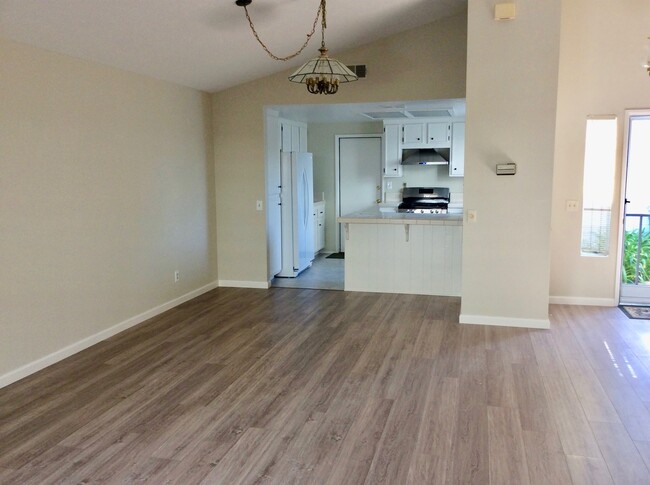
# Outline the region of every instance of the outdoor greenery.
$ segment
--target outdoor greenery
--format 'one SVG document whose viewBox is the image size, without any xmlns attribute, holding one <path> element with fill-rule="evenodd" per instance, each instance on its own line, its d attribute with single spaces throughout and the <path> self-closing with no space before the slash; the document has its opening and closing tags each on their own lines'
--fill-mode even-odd
<svg viewBox="0 0 650 485">
<path fill-rule="evenodd" d="M 635 274 L 637 262 L 637 257 L 639 238 L 639 229 L 626 231 L 623 263 L 623 282 L 629 284 L 635 284 Z M 650 229 L 643 228 L 641 234 L 641 244 L 639 262 L 639 283 L 650 282 Z"/>
</svg>

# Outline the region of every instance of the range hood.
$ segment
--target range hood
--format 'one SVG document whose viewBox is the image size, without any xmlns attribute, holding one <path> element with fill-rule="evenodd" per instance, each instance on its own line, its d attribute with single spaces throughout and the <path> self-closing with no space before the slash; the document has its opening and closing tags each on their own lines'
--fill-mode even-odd
<svg viewBox="0 0 650 485">
<path fill-rule="evenodd" d="M 440 148 L 438 149 L 404 149 L 402 152 L 402 165 L 449 165 L 450 151 L 448 148 Z"/>
</svg>

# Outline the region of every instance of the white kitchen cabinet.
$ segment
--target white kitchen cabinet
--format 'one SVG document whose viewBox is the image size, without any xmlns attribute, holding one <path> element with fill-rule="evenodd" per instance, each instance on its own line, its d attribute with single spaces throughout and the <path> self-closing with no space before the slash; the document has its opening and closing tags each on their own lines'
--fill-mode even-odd
<svg viewBox="0 0 650 485">
<path fill-rule="evenodd" d="M 447 148 L 451 147 L 452 133 L 452 125 L 449 123 L 433 122 L 435 123 L 427 123 L 427 146 L 431 148 Z"/>
<path fill-rule="evenodd" d="M 402 175 L 400 136 L 400 124 L 385 124 L 384 129 L 383 148 L 383 154 L 384 158 L 383 162 L 383 171 L 385 177 L 402 177 Z"/>
<path fill-rule="evenodd" d="M 291 151 L 294 152 L 300 152 L 300 126 L 295 125 L 291 125 Z"/>
<path fill-rule="evenodd" d="M 314 203 L 314 250 L 314 256 L 321 250 L 325 247 L 325 201 L 320 201 Z"/>
<path fill-rule="evenodd" d="M 307 126 L 303 125 L 302 124 L 299 128 L 299 151 L 302 152 L 308 152 L 307 141 Z"/>
<path fill-rule="evenodd" d="M 307 126 L 303 123 L 290 120 L 281 120 L 281 149 L 285 152 L 307 152 Z"/>
<path fill-rule="evenodd" d="M 284 152 L 290 152 L 292 148 L 292 133 L 291 126 L 289 123 L 282 121 L 280 127 L 281 125 L 281 150 Z"/>
<path fill-rule="evenodd" d="M 401 124 L 401 148 L 406 149 L 445 148 L 450 148 L 452 139 L 452 127 L 451 123 L 445 122 L 409 122 Z"/>
<path fill-rule="evenodd" d="M 427 143 L 425 134 L 426 126 L 424 123 L 406 123 L 402 125 L 402 148 L 421 148 Z"/>
<path fill-rule="evenodd" d="M 450 148 L 451 156 L 449 171 L 450 176 L 464 177 L 464 136 L 465 122 L 456 122 L 436 121 L 430 118 L 420 122 L 407 122 L 391 120 L 384 123 L 384 177 L 402 177 L 402 149 Z"/>
<path fill-rule="evenodd" d="M 454 122 L 452 129 L 452 141 L 450 154 L 449 175 L 451 177 L 464 177 L 465 135 L 465 122 Z"/>
</svg>

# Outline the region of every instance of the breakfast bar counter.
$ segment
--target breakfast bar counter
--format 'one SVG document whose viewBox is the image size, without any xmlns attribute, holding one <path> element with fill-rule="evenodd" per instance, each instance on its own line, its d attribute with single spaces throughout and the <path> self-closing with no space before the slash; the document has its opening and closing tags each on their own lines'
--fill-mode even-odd
<svg viewBox="0 0 650 485">
<path fill-rule="evenodd" d="M 343 223 L 378 224 L 412 224 L 435 225 L 462 225 L 463 221 L 463 214 L 431 214 L 401 213 L 391 208 L 384 208 L 377 206 L 376 206 L 338 218 L 338 222 Z"/>
<path fill-rule="evenodd" d="M 400 213 L 375 207 L 337 218 L 342 223 L 345 240 L 345 291 L 356 291 L 461 296 L 462 214 L 424 214 Z"/>
</svg>

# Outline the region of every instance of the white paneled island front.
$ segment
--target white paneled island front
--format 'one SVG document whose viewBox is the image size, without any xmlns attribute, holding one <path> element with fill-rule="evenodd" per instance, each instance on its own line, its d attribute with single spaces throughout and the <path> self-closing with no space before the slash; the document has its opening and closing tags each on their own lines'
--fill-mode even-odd
<svg viewBox="0 0 650 485">
<path fill-rule="evenodd" d="M 345 291 L 358 291 L 454 296 L 461 296 L 461 286 L 462 214 L 448 214 L 441 215 L 427 214 L 412 214 L 392 212 L 381 212 L 378 207 L 373 208 L 338 218 L 338 222 L 342 223 L 345 239 Z"/>
</svg>

